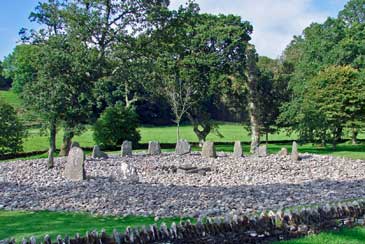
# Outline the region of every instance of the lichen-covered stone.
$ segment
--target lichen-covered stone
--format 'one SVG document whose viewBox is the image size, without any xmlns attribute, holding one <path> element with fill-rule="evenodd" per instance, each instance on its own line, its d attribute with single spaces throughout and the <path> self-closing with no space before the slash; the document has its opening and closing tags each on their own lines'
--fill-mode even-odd
<svg viewBox="0 0 365 244">
<path fill-rule="evenodd" d="M 121 148 L 121 155 L 122 157 L 127 156 L 132 156 L 132 143 L 133 142 L 129 141 L 125 140 L 127 141 L 123 141 Z"/>
<path fill-rule="evenodd" d="M 191 146 L 187 140 L 179 140 L 176 145 L 176 146 L 175 150 L 177 155 L 182 155 L 189 154 L 191 151 Z"/>
<path fill-rule="evenodd" d="M 81 148 L 77 147 L 72 147 L 67 158 L 67 162 L 65 166 L 64 175 L 65 178 L 72 181 L 81 181 L 85 179 L 86 178 L 85 174 L 84 163 L 85 156 L 83 151 Z"/>
<path fill-rule="evenodd" d="M 217 157 L 215 147 L 214 142 L 213 142 L 208 141 L 204 142 L 202 149 L 201 155 L 204 157 L 209 158 L 215 158 Z"/>
<path fill-rule="evenodd" d="M 243 156 L 243 152 L 241 142 L 239 141 L 235 141 L 234 146 L 234 148 L 233 157 L 238 158 L 242 157 Z"/>
<path fill-rule="evenodd" d="M 150 141 L 148 147 L 148 154 L 151 155 L 157 155 L 161 154 L 161 150 L 160 143 L 157 141 Z"/>
</svg>

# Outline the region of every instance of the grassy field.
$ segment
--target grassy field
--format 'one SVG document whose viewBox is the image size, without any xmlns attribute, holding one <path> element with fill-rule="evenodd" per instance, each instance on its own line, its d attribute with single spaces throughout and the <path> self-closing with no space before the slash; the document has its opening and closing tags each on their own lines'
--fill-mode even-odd
<svg viewBox="0 0 365 244">
<path fill-rule="evenodd" d="M 0 99 L 1 99 L 6 102 L 12 106 L 16 109 L 20 109 L 21 107 L 21 99 L 12 91 L 6 91 L 0 90 Z"/>
<path fill-rule="evenodd" d="M 287 241 L 285 241 L 274 243 L 277 244 L 361 244 L 365 243 L 365 228 L 361 227 L 355 227 L 357 228 L 347 229 L 342 229 L 339 231 L 326 232 L 315 235 L 310 236 L 299 239 Z"/>
<path fill-rule="evenodd" d="M 157 222 L 155 222 L 153 217 L 107 217 L 95 216 L 84 213 L 73 213 L 59 212 L 39 211 L 35 212 L 27 211 L 8 211 L 0 210 L 0 240 L 12 237 L 15 238 L 19 243 L 23 237 L 29 238 L 34 235 L 39 240 L 43 240 L 43 237 L 48 233 L 54 241 L 59 233 L 63 237 L 67 235 L 72 237 L 77 233 L 83 235 L 88 231 L 89 231 L 105 229 L 110 236 L 115 228 L 120 232 L 124 232 L 126 227 L 131 226 L 135 227 L 157 223 L 158 224 L 164 222 L 169 225 L 173 222 L 177 223 L 182 219 L 178 218 L 170 218 L 162 219 Z"/>
</svg>

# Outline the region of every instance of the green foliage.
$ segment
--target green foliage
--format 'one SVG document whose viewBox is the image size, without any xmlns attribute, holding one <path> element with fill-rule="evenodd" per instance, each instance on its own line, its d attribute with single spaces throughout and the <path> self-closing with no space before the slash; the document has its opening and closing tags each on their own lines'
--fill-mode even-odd
<svg viewBox="0 0 365 244">
<path fill-rule="evenodd" d="M 21 151 L 22 149 L 23 138 L 26 136 L 24 127 L 17 117 L 16 113 L 13 107 L 1 101 L 0 102 L 0 122 L 1 120 L 0 127 L 0 156 L 9 153 L 15 153 Z"/>
<path fill-rule="evenodd" d="M 3 73 L 5 77 L 12 80 L 12 89 L 18 94 L 22 92 L 24 85 L 33 81 L 36 77 L 37 69 L 35 61 L 37 57 L 39 49 L 36 45 L 21 44 L 15 47 L 14 51 L 4 59 L 3 64 Z"/>
<path fill-rule="evenodd" d="M 137 129 L 138 123 L 138 119 L 136 113 L 130 108 L 126 108 L 121 104 L 119 103 L 111 107 L 108 107 L 101 115 L 94 125 L 94 139 L 96 143 L 100 145 L 105 147 L 110 146 L 117 146 L 121 145 L 124 140 L 128 140 L 134 143 L 138 143 L 141 137 Z"/>
</svg>

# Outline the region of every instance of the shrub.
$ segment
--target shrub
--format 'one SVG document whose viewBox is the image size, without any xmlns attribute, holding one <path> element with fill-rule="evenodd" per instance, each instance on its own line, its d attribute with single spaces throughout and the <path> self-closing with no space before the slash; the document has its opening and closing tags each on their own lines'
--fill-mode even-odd
<svg viewBox="0 0 365 244">
<path fill-rule="evenodd" d="M 138 122 L 138 118 L 136 113 L 131 109 L 126 108 L 121 104 L 116 104 L 115 106 L 109 107 L 102 113 L 100 117 L 96 122 L 94 126 L 94 139 L 97 144 L 104 147 L 117 146 L 121 145 L 124 140 L 128 140 L 134 142 L 132 143 L 137 143 L 141 138 L 138 129 L 137 131 Z"/>
<path fill-rule="evenodd" d="M 6 154 L 11 153 L 15 153 L 23 150 L 22 146 L 23 140 L 26 134 L 25 128 L 19 120 L 13 107 L 10 105 L 0 101 L 0 156 Z"/>
</svg>

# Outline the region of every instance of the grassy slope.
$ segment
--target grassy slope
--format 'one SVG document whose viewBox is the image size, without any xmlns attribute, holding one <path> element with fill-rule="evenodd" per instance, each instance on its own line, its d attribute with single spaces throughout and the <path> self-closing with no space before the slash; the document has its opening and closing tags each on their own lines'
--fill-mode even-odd
<svg viewBox="0 0 365 244">
<path fill-rule="evenodd" d="M 124 232 L 126 227 L 133 226 L 133 227 L 147 225 L 156 223 L 153 217 L 109 217 L 95 216 L 83 213 L 69 213 L 40 211 L 36 212 L 26 211 L 8 211 L 0 210 L 0 240 L 12 237 L 16 238 L 17 241 L 21 241 L 23 237 L 28 237 L 35 236 L 38 240 L 42 240 L 45 235 L 49 234 L 53 240 L 54 240 L 59 233 L 63 238 L 66 234 L 72 237 L 77 233 L 83 235 L 88 231 L 105 229 L 107 233 L 111 235 L 113 230 L 116 229 L 120 232 Z M 179 218 L 160 219 L 157 223 L 160 224 L 164 222 L 169 225 L 174 221 L 179 222 Z"/>
<path fill-rule="evenodd" d="M 365 243 L 365 228 L 359 227 L 355 227 L 357 228 L 347 229 L 343 229 L 339 231 L 327 232 L 322 233 L 295 240 L 286 241 L 275 243 L 278 244 L 361 244 Z"/>
</svg>

